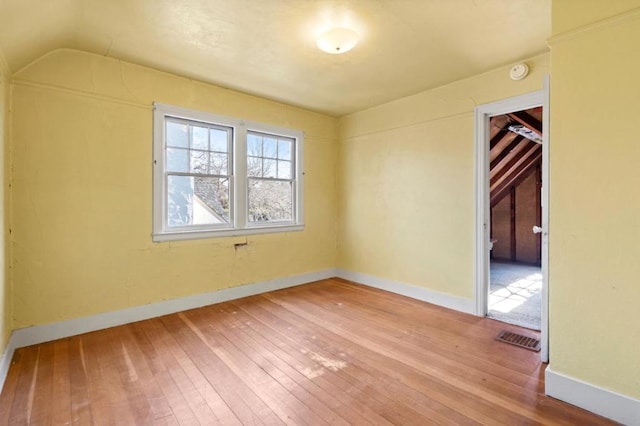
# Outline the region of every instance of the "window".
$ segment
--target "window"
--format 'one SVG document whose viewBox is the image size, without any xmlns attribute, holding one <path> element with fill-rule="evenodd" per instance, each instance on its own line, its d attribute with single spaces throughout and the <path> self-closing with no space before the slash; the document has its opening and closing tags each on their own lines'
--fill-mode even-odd
<svg viewBox="0 0 640 426">
<path fill-rule="evenodd" d="M 161 241 L 299 230 L 303 229 L 302 214 L 302 132 L 270 126 L 156 103 L 154 107 L 154 241 Z"/>
</svg>

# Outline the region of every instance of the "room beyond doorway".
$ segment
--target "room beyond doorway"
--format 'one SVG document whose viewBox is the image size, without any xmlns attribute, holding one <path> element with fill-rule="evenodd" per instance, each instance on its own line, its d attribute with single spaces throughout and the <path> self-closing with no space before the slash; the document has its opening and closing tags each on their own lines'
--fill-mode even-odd
<svg viewBox="0 0 640 426">
<path fill-rule="evenodd" d="M 494 116 L 490 118 L 489 174 L 490 206 L 490 239 L 491 243 L 489 293 L 487 317 L 536 330 L 541 329 L 541 293 L 542 289 L 541 252 L 541 236 L 535 229 L 540 229 L 542 212 L 541 194 L 542 184 L 542 107 L 536 107 Z"/>
<path fill-rule="evenodd" d="M 487 317 L 534 330 L 541 330 L 541 306 L 542 274 L 540 266 L 511 263 L 496 261 L 492 261 L 490 265 L 490 285 Z"/>
</svg>

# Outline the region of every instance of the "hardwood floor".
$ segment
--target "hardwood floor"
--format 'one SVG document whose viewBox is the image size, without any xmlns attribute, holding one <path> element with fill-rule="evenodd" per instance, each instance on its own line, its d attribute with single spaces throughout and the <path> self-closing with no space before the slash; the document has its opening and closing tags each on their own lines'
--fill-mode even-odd
<svg viewBox="0 0 640 426">
<path fill-rule="evenodd" d="M 82 424 L 174 424 L 221 424 L 230 425 L 277 424 L 310 425 L 333 424 L 417 425 L 436 424 L 581 424 L 610 424 L 603 418 L 544 396 L 544 368 L 537 353 L 495 341 L 494 337 L 501 329 L 520 330 L 513 326 L 460 313 L 338 279 L 332 279 L 33 346 L 17 350 L 0 398 L 0 424 Z"/>
</svg>

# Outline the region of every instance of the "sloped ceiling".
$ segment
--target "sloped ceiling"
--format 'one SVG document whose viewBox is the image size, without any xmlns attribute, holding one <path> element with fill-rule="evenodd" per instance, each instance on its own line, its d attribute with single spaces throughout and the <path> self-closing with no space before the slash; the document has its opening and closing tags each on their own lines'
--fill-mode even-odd
<svg viewBox="0 0 640 426">
<path fill-rule="evenodd" d="M 337 116 L 360 110 L 514 62 L 547 51 L 546 39 L 550 34 L 550 0 L 376 0 L 328 1 L 305 0 L 0 0 L 0 49 L 10 70 L 16 72 L 44 54 L 58 48 L 72 48 L 125 60 Z M 332 26 L 349 26 L 361 35 L 360 43 L 350 52 L 340 55 L 328 55 L 315 47 L 315 35 Z"/>
<path fill-rule="evenodd" d="M 542 107 L 536 107 L 531 109 L 492 117 L 490 121 L 490 150 L 489 154 L 490 166 L 490 202 L 492 207 L 498 204 L 504 197 L 510 193 L 511 188 L 517 186 L 541 165 L 542 157 Z M 513 125 L 523 127 L 529 131 L 527 137 L 513 131 Z M 538 142 L 531 140 L 537 138 Z"/>
</svg>

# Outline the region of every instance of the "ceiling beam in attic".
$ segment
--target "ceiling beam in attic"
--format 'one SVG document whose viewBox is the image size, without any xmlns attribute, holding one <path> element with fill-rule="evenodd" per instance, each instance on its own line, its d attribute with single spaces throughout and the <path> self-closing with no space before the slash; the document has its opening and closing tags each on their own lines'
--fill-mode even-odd
<svg viewBox="0 0 640 426">
<path fill-rule="evenodd" d="M 493 150 L 498 143 L 505 137 L 509 134 L 510 134 L 514 133 L 510 131 L 507 128 L 503 128 L 498 131 L 490 140 L 490 150 Z"/>
<path fill-rule="evenodd" d="M 518 152 L 511 158 L 509 162 L 495 171 L 495 173 L 490 173 L 490 192 L 491 192 L 505 181 L 508 180 L 512 180 L 511 178 L 515 172 L 523 164 L 527 163 L 527 161 L 539 151 L 541 152 L 541 146 L 530 141 L 527 141 L 523 149 Z"/>
<path fill-rule="evenodd" d="M 493 207 L 502 200 L 505 196 L 509 194 L 511 188 L 518 185 L 531 174 L 531 173 L 541 161 L 542 157 L 542 150 L 540 146 L 534 144 L 534 148 L 528 152 L 526 158 L 524 156 L 521 162 L 518 163 L 506 177 L 506 178 L 492 186 L 490 194 L 490 206 Z"/>
<path fill-rule="evenodd" d="M 504 137 L 505 140 L 512 140 L 506 146 L 499 150 L 499 145 L 496 146 L 495 153 L 491 152 L 490 155 L 490 171 L 494 170 L 498 165 L 510 155 L 515 155 L 514 151 L 522 142 L 522 146 L 527 144 L 523 143 L 524 137 L 520 135 L 515 135 L 515 137 L 511 138 Z"/>
<path fill-rule="evenodd" d="M 507 128 L 512 121 L 508 116 L 504 115 L 497 115 L 499 116 L 494 116 L 490 118 L 490 127 L 489 131 L 490 139 L 494 137 L 500 130 Z"/>
<path fill-rule="evenodd" d="M 534 117 L 524 111 L 520 111 L 506 114 L 515 121 L 523 125 L 532 131 L 542 136 L 542 123 Z"/>
<path fill-rule="evenodd" d="M 508 195 L 511 193 L 511 188 L 516 187 L 519 185 L 535 171 L 537 167 L 541 162 L 542 156 L 541 151 L 538 155 L 534 156 L 528 164 L 515 176 L 513 181 L 510 181 L 503 186 L 502 186 L 492 193 L 490 200 L 490 207 L 493 208 Z"/>
<path fill-rule="evenodd" d="M 489 174 L 490 182 L 490 186 L 494 187 L 496 182 L 500 182 L 522 161 L 524 156 L 531 155 L 533 149 L 538 145 L 526 139 L 525 139 L 520 143 L 510 152 L 508 152 L 504 159 L 498 164 L 490 170 Z"/>
<path fill-rule="evenodd" d="M 515 133 L 510 131 L 503 135 L 502 139 L 497 142 L 490 150 L 489 155 L 489 161 L 491 162 L 507 148 L 511 143 L 518 135 Z"/>
</svg>

